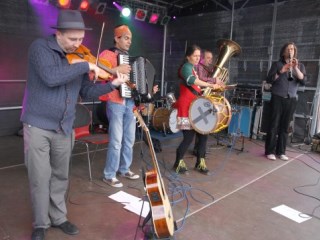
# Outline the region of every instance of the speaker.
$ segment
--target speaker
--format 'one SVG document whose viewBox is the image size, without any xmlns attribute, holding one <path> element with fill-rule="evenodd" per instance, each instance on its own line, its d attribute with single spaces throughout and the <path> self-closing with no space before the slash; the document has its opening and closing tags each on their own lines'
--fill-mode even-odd
<svg viewBox="0 0 320 240">
<path fill-rule="evenodd" d="M 250 137 L 251 137 L 251 133 L 253 118 L 254 114 L 253 113 L 254 109 L 253 107 L 234 105 L 236 106 L 232 106 L 233 111 L 231 121 L 228 128 L 228 133 L 231 134 L 241 134 L 241 136 Z"/>
<path fill-rule="evenodd" d="M 260 130 L 260 132 L 265 133 L 267 133 L 267 131 L 269 127 L 271 116 L 271 102 L 269 101 L 264 101 L 263 103 L 262 116 Z"/>
</svg>

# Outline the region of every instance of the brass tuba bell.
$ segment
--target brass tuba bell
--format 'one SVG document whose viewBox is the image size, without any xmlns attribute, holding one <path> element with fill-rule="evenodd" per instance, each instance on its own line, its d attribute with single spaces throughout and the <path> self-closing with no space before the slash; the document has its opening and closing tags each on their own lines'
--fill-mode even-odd
<svg viewBox="0 0 320 240">
<path fill-rule="evenodd" d="M 222 39 L 218 40 L 217 45 L 219 49 L 219 54 L 217 60 L 215 64 L 214 70 L 212 73 L 211 77 L 213 78 L 220 77 L 221 81 L 225 83 L 228 77 L 228 69 L 227 69 L 223 67 L 224 65 L 228 60 L 231 56 L 236 55 L 241 53 L 241 48 L 239 44 L 238 44 L 234 41 L 226 39 Z M 207 87 L 204 91 L 203 96 L 207 96 L 211 94 L 211 88 Z"/>
</svg>

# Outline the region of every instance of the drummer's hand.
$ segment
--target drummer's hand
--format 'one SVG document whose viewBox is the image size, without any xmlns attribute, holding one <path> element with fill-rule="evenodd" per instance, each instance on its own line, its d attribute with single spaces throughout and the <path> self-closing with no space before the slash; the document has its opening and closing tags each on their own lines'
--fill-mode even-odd
<svg viewBox="0 0 320 240">
<path fill-rule="evenodd" d="M 220 85 L 224 83 L 222 82 L 220 77 L 216 77 L 215 79 L 215 83 Z"/>
<path fill-rule="evenodd" d="M 208 87 L 210 87 L 214 90 L 216 90 L 221 89 L 221 85 L 219 84 L 215 84 L 217 83 L 213 84 L 209 84 L 210 86 Z"/>
</svg>

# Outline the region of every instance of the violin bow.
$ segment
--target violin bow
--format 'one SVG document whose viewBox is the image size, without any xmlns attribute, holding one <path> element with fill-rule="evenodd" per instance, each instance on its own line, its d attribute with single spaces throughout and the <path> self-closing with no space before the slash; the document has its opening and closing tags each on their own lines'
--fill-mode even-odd
<svg viewBox="0 0 320 240">
<path fill-rule="evenodd" d="M 103 22 L 101 32 L 99 41 L 97 54 L 96 57 L 97 55 L 96 60 L 96 64 L 98 67 L 99 57 L 100 51 L 102 39 L 103 34 L 104 30 L 105 22 Z M 95 76 L 94 84 L 96 82 L 97 78 L 97 76 Z"/>
</svg>

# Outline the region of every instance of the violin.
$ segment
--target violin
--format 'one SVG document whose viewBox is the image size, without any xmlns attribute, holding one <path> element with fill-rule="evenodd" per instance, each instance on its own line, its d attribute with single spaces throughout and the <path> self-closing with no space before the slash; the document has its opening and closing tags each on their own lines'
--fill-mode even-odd
<svg viewBox="0 0 320 240">
<path fill-rule="evenodd" d="M 100 69 L 99 74 L 99 76 L 97 76 L 98 80 L 103 81 L 107 80 L 112 76 L 111 71 L 112 66 L 110 62 L 104 59 L 100 59 L 99 58 L 98 63 L 96 57 L 92 55 L 89 49 L 83 45 L 80 45 L 78 49 L 74 52 L 73 53 L 69 53 L 65 56 L 70 64 L 78 62 L 81 60 L 96 64 L 97 63 L 97 65 Z"/>
</svg>

